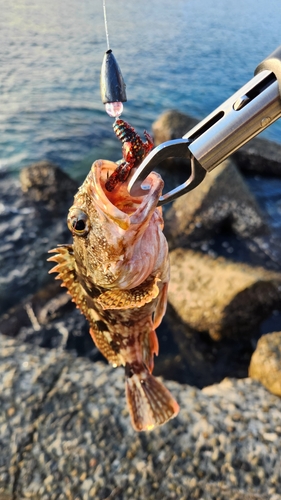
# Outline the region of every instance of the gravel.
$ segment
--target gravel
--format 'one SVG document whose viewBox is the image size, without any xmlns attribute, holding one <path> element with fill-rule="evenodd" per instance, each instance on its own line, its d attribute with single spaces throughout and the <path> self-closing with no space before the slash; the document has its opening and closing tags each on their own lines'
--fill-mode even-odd
<svg viewBox="0 0 281 500">
<path fill-rule="evenodd" d="M 219 499 L 249 500 L 260 499 L 281 500 L 281 399 L 271 394 L 257 382 L 249 379 L 226 379 L 219 384 L 202 389 L 167 381 L 167 386 L 180 403 L 181 409 L 179 416 L 164 426 L 149 433 L 136 433 L 131 427 L 124 395 L 124 374 L 122 368 L 114 369 L 100 362 L 92 363 L 86 359 L 76 358 L 62 350 L 46 350 L 1 336 L 0 373 L 0 450 L 0 499 L 23 499 L 58 500 L 62 499 L 85 500 L 90 498 L 105 500 L 160 499 Z"/>
</svg>

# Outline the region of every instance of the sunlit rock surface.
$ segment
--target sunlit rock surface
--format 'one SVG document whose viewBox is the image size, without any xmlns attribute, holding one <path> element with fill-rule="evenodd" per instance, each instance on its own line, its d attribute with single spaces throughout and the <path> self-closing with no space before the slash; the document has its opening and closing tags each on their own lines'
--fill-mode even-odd
<svg viewBox="0 0 281 500">
<path fill-rule="evenodd" d="M 281 397 L 281 332 L 273 332 L 273 333 L 262 336 L 259 340 L 255 351 L 252 356 L 249 371 L 249 376 L 255 380 L 257 380 L 263 384 L 270 392 Z"/>
<path fill-rule="evenodd" d="M 281 298 L 281 273 L 275 273 L 259 268 L 239 263 L 235 263 L 222 258 L 217 259 L 190 250 L 178 249 L 171 252 L 170 256 L 171 266 L 171 280 L 169 288 L 169 300 L 181 319 L 188 325 L 198 331 L 209 333 L 216 341 L 224 337 L 242 339 L 256 332 L 260 323 L 274 310 L 279 306 Z"/>
</svg>

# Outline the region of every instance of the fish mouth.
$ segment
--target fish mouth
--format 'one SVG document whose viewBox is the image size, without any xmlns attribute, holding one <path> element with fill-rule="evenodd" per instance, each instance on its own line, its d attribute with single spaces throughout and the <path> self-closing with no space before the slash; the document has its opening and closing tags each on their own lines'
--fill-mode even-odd
<svg viewBox="0 0 281 500">
<path fill-rule="evenodd" d="M 147 217 L 149 213 L 157 207 L 159 197 L 161 196 L 164 183 L 160 175 L 155 172 L 151 172 L 146 179 L 145 183 L 147 187 L 147 194 L 141 196 L 133 197 L 127 190 L 130 177 L 124 182 L 119 182 L 112 192 L 106 191 L 105 184 L 109 177 L 117 167 L 116 163 L 106 160 L 96 160 L 92 166 L 90 174 L 90 195 L 94 198 L 96 206 L 106 215 L 124 229 L 133 223 L 140 223 Z"/>
</svg>

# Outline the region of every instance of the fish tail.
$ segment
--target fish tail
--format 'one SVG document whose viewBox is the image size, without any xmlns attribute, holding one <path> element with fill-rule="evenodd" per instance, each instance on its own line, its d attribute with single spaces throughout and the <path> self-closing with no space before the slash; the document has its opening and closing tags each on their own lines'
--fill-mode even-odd
<svg viewBox="0 0 281 500">
<path fill-rule="evenodd" d="M 158 380 L 143 366 L 134 363 L 130 364 L 127 363 L 125 368 L 126 378 L 126 390 L 127 402 L 131 417 L 133 427 L 137 431 L 149 431 L 175 417 L 179 411 L 179 406 L 165 386 Z"/>
</svg>

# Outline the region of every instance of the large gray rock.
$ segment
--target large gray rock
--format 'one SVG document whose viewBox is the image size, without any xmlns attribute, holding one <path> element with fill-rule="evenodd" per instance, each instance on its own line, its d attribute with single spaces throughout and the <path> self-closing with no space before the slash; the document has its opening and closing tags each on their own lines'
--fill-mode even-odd
<svg viewBox="0 0 281 500">
<path fill-rule="evenodd" d="M 281 176 L 281 145 L 261 138 L 255 138 L 241 148 L 233 155 L 235 160 L 239 166 L 240 170 L 245 172 L 258 174 L 268 176 Z"/>
<path fill-rule="evenodd" d="M 51 348 L 64 348 L 71 351 L 75 351 L 79 355 L 83 355 L 95 360 L 103 358 L 95 346 L 89 333 L 89 325 L 85 317 L 71 300 L 71 296 L 61 286 L 61 282 L 53 281 L 41 289 L 36 293 L 27 297 L 18 304 L 12 307 L 0 317 L 0 334 L 15 338 L 21 342 L 27 342 L 37 346 Z"/>
<path fill-rule="evenodd" d="M 259 381 L 271 392 L 276 395 L 281 396 L 281 332 L 275 332 L 261 336 L 259 340 L 255 351 L 252 356 L 249 371 L 249 376 L 255 380 Z"/>
<path fill-rule="evenodd" d="M 163 500 L 193 498 L 208 500 L 228 500 L 279 499 L 281 494 L 281 464 L 280 457 L 281 435 L 280 417 L 281 413 L 281 400 L 269 393 L 258 383 L 250 379 L 228 380 L 202 390 L 169 382 L 168 386 L 181 405 L 179 417 L 150 433 L 136 434 L 131 427 L 124 396 L 124 374 L 122 369 L 115 369 L 100 363 L 92 364 L 86 360 L 76 359 L 62 351 L 42 349 L 1 337 L 0 368 L 0 427 L 1 443 L 0 466 L 0 494 L 14 500 L 30 499 L 51 500 L 59 499 L 84 500 L 91 498 L 103 500 L 111 498 L 117 500 Z"/>
<path fill-rule="evenodd" d="M 198 120 L 190 116 L 180 112 L 176 110 L 167 110 L 160 115 L 157 120 L 152 123 L 152 129 L 154 140 L 156 146 L 161 143 L 166 141 L 180 138 L 195 126 L 198 122 Z"/>
<path fill-rule="evenodd" d="M 252 338 L 248 336 L 238 339 L 225 337 L 219 341 L 210 337 L 208 332 L 201 332 L 193 328 L 183 319 L 179 315 L 175 308 L 169 302 L 167 309 L 162 325 L 156 330 L 160 341 L 160 356 L 156 360 L 154 372 L 167 378 L 201 388 L 221 382 L 225 378 L 244 378 L 248 376 L 248 371 L 251 357 L 254 349 Z M 167 352 L 170 348 L 171 355 L 167 360 Z M 175 355 L 174 344 L 178 350 Z M 163 337 L 167 339 L 165 344 L 162 339 Z"/>
<path fill-rule="evenodd" d="M 27 195 L 29 201 L 40 203 L 46 209 L 53 211 L 55 211 L 58 216 L 60 211 L 65 211 L 66 207 L 71 205 L 73 197 L 78 189 L 78 183 L 67 175 L 61 168 L 46 160 L 42 161 L 23 168 L 20 172 L 20 179 L 22 191 Z"/>
<path fill-rule="evenodd" d="M 46 261 L 48 257 L 48 250 L 61 242 L 67 243 L 70 239 L 70 233 L 67 227 L 66 220 L 68 209 L 73 200 L 73 197 L 77 184 L 64 173 L 57 174 L 57 167 L 52 168 L 43 162 L 43 166 L 34 166 L 25 169 L 22 175 L 25 179 L 25 195 L 23 193 L 18 179 L 4 176 L 1 180 L 0 227 L 1 240 L 0 251 L 0 314 L 19 302 L 23 298 L 39 289 L 51 279 L 48 275 L 48 270 L 50 266 Z M 40 200 L 37 196 L 40 192 L 44 197 Z M 60 178 L 61 182 L 55 183 Z M 45 179 L 48 185 L 44 185 Z"/>
<path fill-rule="evenodd" d="M 216 229 L 224 224 L 236 234 L 243 237 L 251 237 L 265 232 L 267 228 L 265 219 L 256 201 L 233 162 L 227 160 L 218 167 L 208 174 L 198 187 L 175 201 L 165 214 L 165 231 L 171 247 L 183 246 L 204 238 L 209 234 L 213 235 Z"/>
<path fill-rule="evenodd" d="M 263 269 L 231 262 L 221 258 L 215 259 L 190 250 L 178 249 L 170 253 L 171 269 L 171 279 L 169 289 L 169 301 L 179 316 L 187 325 L 200 332 L 208 332 L 213 339 L 219 340 L 224 337 L 242 339 L 257 332 L 259 324 L 270 315 L 273 310 L 279 307 L 281 296 L 281 273 L 270 272 Z"/>
</svg>

